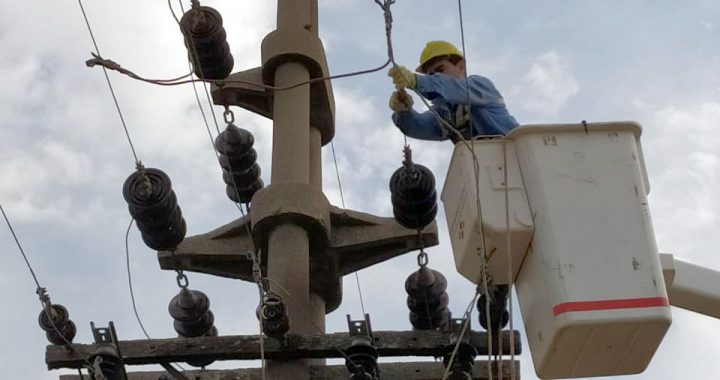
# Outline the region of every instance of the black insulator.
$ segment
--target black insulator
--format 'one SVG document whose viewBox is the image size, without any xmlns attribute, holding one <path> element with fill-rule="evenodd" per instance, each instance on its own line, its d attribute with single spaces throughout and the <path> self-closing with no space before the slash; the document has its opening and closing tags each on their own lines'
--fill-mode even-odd
<svg viewBox="0 0 720 380">
<path fill-rule="evenodd" d="M 447 369 L 449 364 L 451 366 L 447 379 L 452 380 L 473 380 L 472 371 L 477 352 L 476 348 L 471 344 L 467 342 L 461 342 L 458 344 L 454 344 L 447 346 L 446 353 L 443 357 L 443 363 Z M 453 351 L 455 351 L 452 363 L 449 363 Z"/>
<path fill-rule="evenodd" d="M 234 64 L 234 60 L 231 54 L 221 16 L 215 9 L 204 6 L 196 7 L 184 14 L 180 22 L 180 26 L 184 37 L 188 53 L 193 63 L 195 75 L 203 79 L 217 80 L 226 78 L 232 71 Z"/>
<path fill-rule="evenodd" d="M 98 367 L 99 367 L 102 374 L 107 380 L 126 380 L 126 375 L 122 359 L 118 354 L 117 349 L 111 345 L 100 345 L 95 351 L 91 358 L 92 362 L 99 361 Z M 93 376 L 91 377 L 94 379 L 97 377 Z"/>
<path fill-rule="evenodd" d="M 409 317 L 412 325 L 415 330 L 433 330 L 447 325 L 450 317 L 450 312 L 448 308 L 449 297 L 446 291 L 447 285 L 447 280 L 441 273 L 423 266 L 417 271 L 411 274 L 407 279 L 405 283 L 405 289 L 408 294 L 407 303 L 410 310 Z"/>
<path fill-rule="evenodd" d="M 128 204 L 128 208 L 131 215 L 135 220 L 143 240 L 148 247 L 157 250 L 172 250 L 184 239 L 187 228 L 169 178 L 165 173 L 158 169 L 152 168 L 144 168 L 140 171 L 136 171 L 127 178 L 123 187 L 123 195 Z"/>
<path fill-rule="evenodd" d="M 377 348 L 372 345 L 372 339 L 367 335 L 356 335 L 351 337 L 351 344 L 344 350 L 346 358 L 346 367 L 351 374 L 350 380 L 373 380 L 378 379 L 379 371 L 377 361 L 379 354 Z"/>
<path fill-rule="evenodd" d="M 290 327 L 290 321 L 287 312 L 287 308 L 280 297 L 272 293 L 269 293 L 264 297 L 263 302 L 256 311 L 257 316 L 261 320 L 263 333 L 273 338 L 280 339 L 286 334 Z"/>
<path fill-rule="evenodd" d="M 197 367 L 205 367 L 210 364 L 214 362 L 214 359 L 210 358 L 194 358 L 185 362 L 188 364 Z M 213 326 L 202 336 L 213 337 L 218 336 L 218 332 L 217 327 Z"/>
<path fill-rule="evenodd" d="M 223 173 L 223 181 L 227 184 L 226 193 L 231 200 L 242 203 L 249 203 L 256 191 L 264 187 L 264 182 L 260 179 L 261 173 L 260 166 L 256 163 L 257 157 L 257 153 L 253 147 L 254 141 L 254 137 L 249 131 L 240 128 L 232 124 L 228 124 L 225 130 L 216 138 L 215 143 L 216 148 L 219 154 L 218 157 Z"/>
<path fill-rule="evenodd" d="M 437 213 L 437 194 L 435 188 L 435 182 L 434 175 L 427 167 L 413 163 L 403 166 L 394 172 L 390 180 L 391 201 L 393 205 L 393 214 L 398 223 L 407 228 L 417 229 L 423 228 L 429 224 L 434 220 Z"/>
<path fill-rule="evenodd" d="M 196 337 L 203 336 L 212 329 L 214 322 L 214 317 L 212 313 L 209 309 L 209 298 L 203 293 L 196 290 L 190 290 L 183 288 L 170 302 L 168 308 L 170 314 L 174 320 L 174 326 L 176 331 L 180 336 L 187 337 Z"/>
<path fill-rule="evenodd" d="M 218 336 L 218 331 L 214 324 L 214 316 L 212 312 L 209 308 L 210 304 L 209 297 L 200 291 L 183 288 L 170 302 L 168 308 L 170 315 L 174 319 L 173 326 L 177 333 L 182 337 L 190 338 L 206 336 Z M 214 359 L 206 359 L 200 358 L 187 361 L 188 364 L 199 367 L 205 367 L 214 361 Z"/>
<path fill-rule="evenodd" d="M 38 321 L 40 326 L 46 333 L 47 339 L 53 344 L 58 345 L 62 345 L 67 343 L 71 343 L 75 336 L 77 331 L 75 324 L 69 319 L 69 313 L 66 308 L 59 304 L 52 304 L 48 309 L 44 309 L 39 313 Z"/>
<path fill-rule="evenodd" d="M 479 312 L 479 321 L 482 327 L 495 333 L 506 326 L 509 321 L 509 313 L 507 307 L 507 302 L 509 289 L 508 285 L 496 285 L 489 287 L 488 292 L 490 296 L 490 302 L 489 306 L 490 312 L 490 329 L 488 329 L 488 322 L 486 304 L 487 297 L 482 293 L 477 302 L 477 309 Z"/>
<path fill-rule="evenodd" d="M 351 373 L 350 380 L 361 380 L 376 379 L 378 378 L 379 372 L 377 361 L 379 354 L 376 348 L 369 343 L 361 342 L 356 342 L 345 350 L 346 356 L 346 367 Z"/>
</svg>

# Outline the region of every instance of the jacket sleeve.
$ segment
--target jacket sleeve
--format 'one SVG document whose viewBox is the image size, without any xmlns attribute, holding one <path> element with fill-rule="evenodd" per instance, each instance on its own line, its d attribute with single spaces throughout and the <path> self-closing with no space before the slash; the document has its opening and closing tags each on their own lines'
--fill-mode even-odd
<svg viewBox="0 0 720 380">
<path fill-rule="evenodd" d="M 499 92 L 491 81 L 487 78 L 475 75 L 468 77 L 467 81 L 463 78 L 457 78 L 446 75 L 438 74 L 434 75 L 417 75 L 417 90 L 427 98 L 431 100 L 438 98 L 442 98 L 446 103 L 477 106 L 504 105 L 504 100 Z"/>
<path fill-rule="evenodd" d="M 395 125 L 406 135 L 410 137 L 419 139 L 440 141 L 448 139 L 448 134 L 440 124 L 434 112 L 428 111 L 420 113 L 412 109 L 406 112 L 397 112 L 393 113 L 392 118 Z"/>
</svg>

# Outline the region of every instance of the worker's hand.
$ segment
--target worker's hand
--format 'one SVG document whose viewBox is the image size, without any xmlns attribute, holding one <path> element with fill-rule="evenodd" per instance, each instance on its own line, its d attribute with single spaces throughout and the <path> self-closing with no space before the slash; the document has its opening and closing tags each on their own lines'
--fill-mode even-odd
<svg viewBox="0 0 720 380">
<path fill-rule="evenodd" d="M 403 90 L 397 90 L 399 91 L 394 91 L 389 101 L 389 106 L 392 111 L 397 112 L 405 112 L 409 111 L 412 107 L 413 103 L 413 99 Z"/>
<path fill-rule="evenodd" d="M 403 66 L 393 66 L 388 72 L 388 76 L 392 77 L 394 84 L 398 90 L 402 90 L 406 88 L 414 89 L 416 86 L 416 78 L 415 74 Z"/>
</svg>

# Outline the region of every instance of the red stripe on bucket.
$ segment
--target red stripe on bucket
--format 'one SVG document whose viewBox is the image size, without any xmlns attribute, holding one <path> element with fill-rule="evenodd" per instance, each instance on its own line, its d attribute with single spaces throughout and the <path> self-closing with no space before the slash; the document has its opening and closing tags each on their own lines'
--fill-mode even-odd
<svg viewBox="0 0 720 380">
<path fill-rule="evenodd" d="M 558 304 L 553 307 L 553 312 L 555 316 L 563 313 L 570 312 L 595 311 L 617 309 L 639 308 L 658 307 L 665 307 L 669 306 L 668 298 L 658 297 L 654 298 L 617 299 L 613 300 L 585 301 L 579 302 L 569 302 Z"/>
</svg>

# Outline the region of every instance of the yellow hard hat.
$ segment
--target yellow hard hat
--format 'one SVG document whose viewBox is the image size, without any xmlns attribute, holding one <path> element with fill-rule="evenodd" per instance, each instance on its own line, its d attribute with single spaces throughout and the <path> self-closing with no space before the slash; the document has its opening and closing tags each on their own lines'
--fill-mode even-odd
<svg viewBox="0 0 720 380">
<path fill-rule="evenodd" d="M 458 56 L 462 58 L 464 57 L 461 51 L 449 42 L 437 40 L 428 42 L 425 47 L 420 56 L 420 65 L 416 68 L 416 72 L 425 73 L 423 66 L 434 58 L 445 56 Z"/>
</svg>

